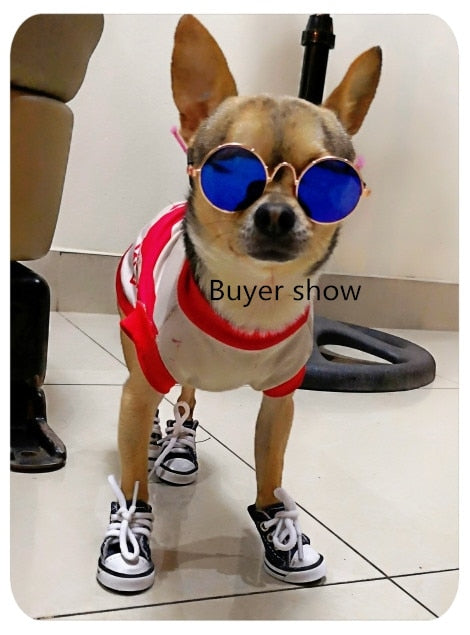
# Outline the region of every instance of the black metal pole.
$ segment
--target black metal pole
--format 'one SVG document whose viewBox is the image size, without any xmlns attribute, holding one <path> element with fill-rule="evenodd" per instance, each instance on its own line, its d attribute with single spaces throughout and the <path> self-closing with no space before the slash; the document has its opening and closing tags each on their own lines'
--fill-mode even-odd
<svg viewBox="0 0 470 635">
<path fill-rule="evenodd" d="M 327 319 L 315 313 L 315 345 L 306 366 L 306 372 L 301 388 L 311 390 L 353 392 L 376 392 L 408 390 L 420 387 L 429 383 L 434 379 L 436 366 L 433 357 L 425 350 L 411 343 L 391 335 L 386 335 L 376 330 Z M 305 49 L 299 92 L 299 97 L 319 106 L 322 102 L 329 50 L 334 48 L 335 38 L 332 19 L 328 14 L 316 14 L 310 16 L 301 41 Z M 370 353 L 385 362 L 372 364 L 363 362 L 361 358 L 345 361 L 327 350 L 329 345 L 335 344 Z M 390 353 L 394 348 L 396 353 Z"/>
<path fill-rule="evenodd" d="M 306 28 L 303 32 L 301 42 L 305 49 L 299 91 L 299 97 L 318 105 L 322 103 L 324 86 L 329 52 L 330 49 L 334 48 L 335 38 L 333 31 L 333 21 L 329 14 L 315 14 L 310 16 Z"/>
</svg>

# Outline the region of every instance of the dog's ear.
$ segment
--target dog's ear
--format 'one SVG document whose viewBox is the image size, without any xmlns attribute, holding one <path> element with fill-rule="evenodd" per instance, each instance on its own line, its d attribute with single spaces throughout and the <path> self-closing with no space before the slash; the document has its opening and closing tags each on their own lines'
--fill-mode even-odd
<svg viewBox="0 0 470 635">
<path fill-rule="evenodd" d="M 214 39 L 204 26 L 193 15 L 183 15 L 179 21 L 175 32 L 171 71 L 173 97 L 179 113 L 181 134 L 187 143 L 193 135 L 202 121 L 209 116 L 224 99 L 237 94 L 236 86 L 223 53 Z"/>
<path fill-rule="evenodd" d="M 382 53 L 381 48 L 377 46 L 364 52 L 352 63 L 340 84 L 332 93 L 322 105 L 334 111 L 338 117 L 346 131 L 351 135 L 355 134 L 360 128 L 375 94 L 380 77 L 382 61 Z"/>
</svg>

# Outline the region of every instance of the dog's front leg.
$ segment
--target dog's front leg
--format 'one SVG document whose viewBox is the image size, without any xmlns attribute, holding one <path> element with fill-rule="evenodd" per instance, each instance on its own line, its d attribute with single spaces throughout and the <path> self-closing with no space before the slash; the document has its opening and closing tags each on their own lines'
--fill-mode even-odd
<svg viewBox="0 0 470 635">
<path fill-rule="evenodd" d="M 281 486 L 285 452 L 291 428 L 294 410 L 293 399 L 293 393 L 284 397 L 275 398 L 264 395 L 256 423 L 255 442 L 255 457 L 257 488 L 256 508 L 260 509 L 278 502 L 273 490 Z"/>
<path fill-rule="evenodd" d="M 121 330 L 121 340 L 125 359 L 129 372 L 129 376 L 123 388 L 121 399 L 118 433 L 118 443 L 121 465 L 121 488 L 127 500 L 132 499 L 135 482 L 139 481 L 138 499 L 146 502 L 148 498 L 148 480 L 147 469 L 148 447 L 154 417 L 163 395 L 155 391 L 148 383 L 140 367 L 134 346 L 130 339 Z"/>
<path fill-rule="evenodd" d="M 120 411 L 118 434 L 118 442 L 121 464 L 121 488 L 127 500 L 132 499 L 135 481 L 139 481 L 138 498 L 146 502 L 148 497 L 147 457 L 149 441 L 154 415 L 163 396 L 152 389 L 142 377 L 136 378 L 132 372 L 123 388 Z"/>
<path fill-rule="evenodd" d="M 122 334 L 123 351 L 129 371 L 129 377 L 123 388 L 121 400 L 118 434 L 118 441 L 121 464 L 121 489 L 112 475 L 108 479 L 117 498 L 111 505 L 110 522 L 101 547 L 97 573 L 97 579 L 106 588 L 121 592 L 140 592 L 150 587 L 154 582 L 155 570 L 150 551 L 150 540 L 153 524 L 152 506 L 148 504 L 147 454 L 153 419 L 162 395 L 151 388 L 140 369 L 133 344 L 126 335 Z M 140 482 L 136 491 L 135 482 Z"/>
<path fill-rule="evenodd" d="M 255 452 L 257 487 L 256 504 L 248 506 L 248 511 L 258 531 L 264 546 L 264 568 L 273 577 L 294 584 L 304 584 L 314 582 L 324 577 L 327 571 L 323 557 L 311 546 L 309 538 L 301 532 L 296 504 L 294 500 L 281 486 L 285 452 L 293 418 L 293 394 L 280 398 L 271 398 L 264 395 L 256 425 L 255 444 Z"/>
</svg>

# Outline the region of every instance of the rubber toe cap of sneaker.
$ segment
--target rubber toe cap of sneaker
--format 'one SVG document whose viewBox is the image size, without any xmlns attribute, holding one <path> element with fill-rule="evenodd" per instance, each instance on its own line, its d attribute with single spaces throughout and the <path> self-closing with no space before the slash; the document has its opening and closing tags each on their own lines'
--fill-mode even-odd
<svg viewBox="0 0 470 635">
<path fill-rule="evenodd" d="M 194 471 L 195 466 L 192 462 L 184 458 L 172 458 L 162 464 L 162 468 L 178 473 L 183 474 L 188 473 Z"/>
<path fill-rule="evenodd" d="M 148 562 L 144 557 L 140 556 L 136 562 L 130 562 L 124 559 L 120 552 L 107 557 L 103 564 L 110 572 L 114 572 L 119 575 L 124 575 L 134 576 L 145 575 L 153 571 L 153 564 Z"/>
<path fill-rule="evenodd" d="M 303 546 L 303 557 L 301 560 L 299 557 L 299 553 L 298 551 L 294 554 L 290 563 L 290 568 L 302 568 L 306 567 L 313 566 L 321 560 L 322 556 L 316 551 L 308 543 Z"/>
</svg>

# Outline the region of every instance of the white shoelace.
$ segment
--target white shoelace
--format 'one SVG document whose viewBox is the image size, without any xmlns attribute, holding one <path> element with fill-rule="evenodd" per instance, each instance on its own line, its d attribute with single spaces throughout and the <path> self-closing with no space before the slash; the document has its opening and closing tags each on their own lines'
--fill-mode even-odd
<svg viewBox="0 0 470 635">
<path fill-rule="evenodd" d="M 149 477 L 163 462 L 168 455 L 173 451 L 184 453 L 186 448 L 194 449 L 195 438 L 195 431 L 191 429 L 184 427 L 184 422 L 189 418 L 190 412 L 189 405 L 185 402 L 178 402 L 174 407 L 174 411 L 175 421 L 173 426 L 166 429 L 172 431 L 163 439 L 157 443 L 162 446 L 162 451 L 156 460 L 152 469 L 149 474 Z M 183 415 L 180 415 L 179 407 L 183 408 Z"/>
<path fill-rule="evenodd" d="M 298 555 L 299 560 L 303 560 L 303 547 L 302 534 L 298 520 L 298 511 L 294 499 L 282 488 L 278 488 L 274 490 L 274 494 L 283 504 L 285 509 L 276 513 L 274 518 L 262 522 L 264 529 L 275 528 L 272 534 L 273 545 L 277 550 L 284 551 L 290 551 L 297 543 Z"/>
<path fill-rule="evenodd" d="M 109 526 L 105 536 L 106 538 L 110 536 L 119 538 L 120 551 L 123 558 L 131 564 L 137 563 L 140 553 L 139 545 L 135 536 L 139 534 L 149 537 L 152 530 L 154 515 L 150 512 L 136 512 L 137 495 L 139 482 L 135 482 L 132 501 L 128 509 L 127 504 L 124 494 L 118 485 L 114 476 L 110 475 L 108 479 L 120 507 L 116 513 L 111 514 Z M 130 551 L 128 547 L 128 541 L 132 547 Z"/>
</svg>

